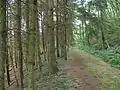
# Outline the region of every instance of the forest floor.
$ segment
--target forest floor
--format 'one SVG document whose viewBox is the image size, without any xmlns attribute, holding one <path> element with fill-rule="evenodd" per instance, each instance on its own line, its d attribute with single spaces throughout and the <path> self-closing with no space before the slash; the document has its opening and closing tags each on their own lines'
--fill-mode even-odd
<svg viewBox="0 0 120 90">
<path fill-rule="evenodd" d="M 68 60 L 66 61 L 59 59 L 58 61 L 59 73 L 58 71 L 57 75 L 48 75 L 46 64 L 47 64 L 46 62 L 44 66 L 45 66 L 43 70 L 45 72 L 36 73 L 36 81 L 37 89 L 35 90 L 120 90 L 120 70 L 112 67 L 108 64 L 106 63 L 101 59 L 94 56 L 83 51 L 80 52 L 78 49 L 74 48 L 72 48 L 68 53 Z M 13 83 L 12 87 L 7 88 L 6 90 L 20 90 L 17 88 L 13 88 L 14 84 Z M 26 82 L 27 84 L 27 80 L 23 80 L 25 81 L 25 85 L 27 88 Z M 26 76 L 27 78 L 27 73 Z M 26 88 L 25 90 L 27 90 Z"/>
<path fill-rule="evenodd" d="M 81 51 L 75 48 L 74 48 L 69 52 L 71 57 L 72 56 L 73 56 L 73 60 L 71 60 L 70 64 L 73 68 L 73 70 L 70 69 L 70 73 L 72 73 L 71 77 L 72 76 L 74 77 L 76 76 L 79 83 L 78 83 L 79 85 L 80 83 L 79 80 L 84 83 L 80 85 L 84 86 L 83 87 L 83 89 L 79 89 L 80 90 L 120 90 L 120 70 L 116 68 L 112 67 L 111 66 L 111 65 L 105 62 L 100 58 L 90 54 L 83 51 Z M 83 64 L 83 68 L 81 67 Z M 86 85 L 86 89 L 84 89 L 85 88 L 84 85 L 85 87 Z M 83 78 L 83 80 L 80 79 Z M 89 89 L 87 89 L 88 86 Z M 90 80 L 90 84 L 89 83 Z M 88 83 L 89 85 L 87 85 Z M 81 68 L 83 69 L 80 69 Z M 82 74 L 83 73 L 85 74 Z M 85 83 L 87 84 L 84 84 Z"/>
<path fill-rule="evenodd" d="M 100 90 L 99 81 L 98 79 L 97 81 L 97 78 L 93 76 L 88 72 L 84 63 L 84 57 L 80 55 L 79 51 L 78 53 L 76 49 L 71 49 L 71 50 L 68 54 L 69 58 L 70 56 L 71 58 L 69 62 L 70 68 L 66 70 L 67 74 L 71 76 L 72 78 L 73 76 L 73 78 L 76 83 L 76 88 L 79 90 Z"/>
</svg>

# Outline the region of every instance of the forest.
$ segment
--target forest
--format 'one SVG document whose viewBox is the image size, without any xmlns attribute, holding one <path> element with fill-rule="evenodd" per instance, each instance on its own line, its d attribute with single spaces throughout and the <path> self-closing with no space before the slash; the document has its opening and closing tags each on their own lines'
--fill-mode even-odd
<svg viewBox="0 0 120 90">
<path fill-rule="evenodd" d="M 0 0 L 0 90 L 120 90 L 120 28 L 120 16 L 119 18 L 120 10 L 120 0 Z"/>
</svg>

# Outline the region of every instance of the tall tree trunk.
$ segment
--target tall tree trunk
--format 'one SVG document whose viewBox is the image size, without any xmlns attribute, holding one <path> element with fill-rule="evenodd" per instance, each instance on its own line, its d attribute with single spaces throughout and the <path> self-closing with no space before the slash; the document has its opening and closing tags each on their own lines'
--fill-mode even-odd
<svg viewBox="0 0 120 90">
<path fill-rule="evenodd" d="M 67 26 L 66 24 L 67 28 L 67 44 L 68 48 L 71 46 L 73 46 L 73 27 L 72 29 L 73 25 L 73 22 L 72 24 L 73 18 L 73 8 L 71 8 L 69 7 L 72 7 L 72 2 L 70 1 L 68 1 L 68 6 L 69 8 L 67 8 Z"/>
<path fill-rule="evenodd" d="M 4 79 L 5 65 L 6 58 L 7 54 L 7 40 L 6 42 L 7 37 L 6 22 L 6 0 L 0 0 L 0 90 L 5 90 Z"/>
<path fill-rule="evenodd" d="M 104 18 L 103 13 L 104 13 L 102 9 L 100 11 L 101 25 L 100 27 L 101 35 L 102 47 L 102 49 L 105 49 L 105 36 L 103 30 L 104 30 L 103 19 L 104 19 L 103 16 Z"/>
<path fill-rule="evenodd" d="M 29 23 L 29 39 L 28 52 L 28 56 L 29 60 L 27 61 L 28 63 L 28 71 L 29 69 L 28 73 L 29 71 L 28 80 L 28 90 L 35 90 L 35 85 L 34 76 L 35 62 L 35 53 L 36 49 L 35 51 L 36 36 L 36 9 L 35 9 L 37 4 L 37 0 L 29 0 L 29 6 L 30 4 L 29 13 L 30 17 L 29 18 L 30 22 Z"/>
<path fill-rule="evenodd" d="M 26 15 L 25 13 L 26 19 L 25 17 L 26 25 L 26 34 L 27 32 L 26 37 L 26 55 L 25 62 L 29 61 L 28 60 L 28 47 L 29 43 L 28 45 L 29 41 L 29 0 L 26 0 L 26 5 L 25 9 Z"/>
<path fill-rule="evenodd" d="M 61 54 L 62 52 L 62 58 L 63 56 L 66 61 L 67 59 L 67 51 L 66 47 L 67 43 L 67 33 L 66 35 L 67 31 L 66 33 L 67 28 L 66 30 L 67 17 L 67 0 L 62 0 L 63 9 L 62 13 L 63 11 L 62 15 L 63 13 L 62 20 L 63 25 L 62 32 L 62 40 L 63 38 L 62 45 L 62 50 Z"/>
<path fill-rule="evenodd" d="M 57 57 L 60 57 L 59 46 L 59 16 L 60 18 L 59 13 L 59 0 L 57 0 L 56 15 L 56 43 L 57 53 Z"/>
<path fill-rule="evenodd" d="M 48 61 L 48 29 L 47 31 L 48 28 L 48 0 L 45 0 L 44 4 L 43 2 L 42 11 L 43 9 L 42 20 L 41 24 L 42 26 L 42 42 L 43 46 L 44 56 L 45 62 L 47 58 Z M 47 4 L 45 4 L 46 2 Z"/>
<path fill-rule="evenodd" d="M 49 59 L 50 69 L 50 73 L 54 74 L 55 73 L 58 71 L 56 60 L 55 49 L 55 37 L 54 32 L 55 34 L 54 30 L 54 26 L 53 15 L 53 8 L 54 4 L 53 6 L 54 1 L 53 0 L 49 0 L 48 3 L 49 7 L 48 12 L 48 18 L 49 16 L 48 23 L 48 27 L 49 25 L 48 32 L 49 39 L 48 42 L 48 54 L 49 58 L 48 61 Z"/>
<path fill-rule="evenodd" d="M 102 45 L 102 49 L 105 49 L 105 38 L 103 30 L 101 30 L 101 35 Z"/>
<path fill-rule="evenodd" d="M 42 66 L 41 57 L 40 50 L 41 52 L 40 43 L 40 39 L 41 41 L 40 37 L 40 33 L 39 22 L 39 17 L 38 10 L 38 6 L 37 4 L 35 9 L 36 11 L 36 34 L 37 32 L 36 37 L 36 55 L 37 53 L 36 59 L 37 57 L 36 62 L 37 60 L 36 65 L 37 65 L 39 70 L 41 70 Z"/>
<path fill-rule="evenodd" d="M 6 53 L 7 57 L 6 55 L 6 66 L 7 78 L 8 85 L 10 85 L 10 79 L 9 66 L 8 53 L 8 44 L 6 48 L 7 52 L 6 50 L 7 55 Z M 8 33 L 8 5 L 6 1 L 6 29 Z M 7 43 L 8 41 L 8 34 L 7 37 L 6 36 L 7 39 Z"/>
<path fill-rule="evenodd" d="M 14 60 L 13 56 L 14 58 L 13 53 L 13 47 L 9 48 L 9 58 L 11 59 L 9 59 L 11 62 L 12 68 L 14 75 L 17 87 L 19 87 L 19 83 L 17 78 L 16 69 L 15 65 L 13 64 L 15 64 L 13 58 Z M 12 40 L 10 40 L 10 44 L 12 47 Z M 12 33 L 12 32 L 11 31 L 11 33 Z"/>
<path fill-rule="evenodd" d="M 21 89 L 22 90 L 23 90 L 23 57 L 22 46 L 21 33 L 21 0 L 17 0 L 17 40 L 18 54 L 18 61 L 19 71 L 19 75 L 20 83 L 19 84 L 21 85 L 19 85 Z"/>
<path fill-rule="evenodd" d="M 44 22 L 45 16 L 44 18 L 43 13 L 41 16 L 42 20 L 41 18 L 41 23 L 42 35 L 42 44 L 44 57 L 44 58 L 46 62 L 46 53 L 45 55 L 46 51 L 45 38 L 45 26 L 44 28 L 45 24 L 44 26 L 45 22 L 44 24 L 45 20 Z"/>
</svg>

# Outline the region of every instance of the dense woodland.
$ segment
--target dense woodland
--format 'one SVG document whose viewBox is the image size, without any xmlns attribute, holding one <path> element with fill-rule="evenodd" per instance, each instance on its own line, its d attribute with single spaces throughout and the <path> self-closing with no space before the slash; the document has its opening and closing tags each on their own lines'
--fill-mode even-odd
<svg viewBox="0 0 120 90">
<path fill-rule="evenodd" d="M 68 52 L 72 47 L 76 47 L 79 51 L 84 51 L 90 54 L 103 59 L 103 60 L 111 65 L 111 67 L 120 68 L 120 16 L 119 18 L 120 10 L 120 0 L 0 0 L 0 90 L 4 90 L 8 87 L 12 85 L 14 78 L 14 82 L 17 88 L 18 87 L 22 90 L 25 88 L 28 90 L 68 90 L 70 89 L 43 89 L 39 84 L 38 88 L 36 82 L 36 74 L 44 75 L 38 78 L 43 78 L 45 74 L 42 73 L 46 72 L 48 76 L 49 75 L 55 75 L 62 70 L 59 67 L 59 63 L 69 61 L 68 56 Z M 110 90 L 120 90 L 118 89 L 107 89 Z M 24 81 L 25 78 L 27 78 L 26 83 Z M 106 89 L 100 89 L 103 90 L 108 90 Z M 47 72 L 46 70 L 47 67 Z M 120 80 L 120 75 L 119 78 Z M 72 90 L 76 89 L 71 89 Z"/>
</svg>

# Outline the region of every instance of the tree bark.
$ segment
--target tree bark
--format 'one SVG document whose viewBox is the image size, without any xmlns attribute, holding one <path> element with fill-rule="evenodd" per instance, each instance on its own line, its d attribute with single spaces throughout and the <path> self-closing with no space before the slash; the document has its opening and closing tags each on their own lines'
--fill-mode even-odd
<svg viewBox="0 0 120 90">
<path fill-rule="evenodd" d="M 0 90 L 5 90 L 4 79 L 5 65 L 6 58 L 7 54 L 7 37 L 6 22 L 6 0 L 0 0 Z"/>
<path fill-rule="evenodd" d="M 22 90 L 23 90 L 23 57 L 22 46 L 21 33 L 21 0 L 17 0 L 17 40 L 18 54 L 18 63 L 19 69 L 18 67 L 19 71 L 19 78 L 20 80 L 19 85 L 21 89 Z"/>
<path fill-rule="evenodd" d="M 6 48 L 6 52 L 7 54 L 6 54 L 7 56 L 6 56 L 6 72 L 7 72 L 7 81 L 9 86 L 10 86 L 9 59 L 8 59 L 8 44 Z M 6 1 L 6 30 L 7 30 L 7 32 L 8 32 L 8 5 Z M 8 42 L 8 35 L 6 37 L 7 38 L 7 42 Z M 7 33 L 8 34 L 8 33 Z"/>
<path fill-rule="evenodd" d="M 37 0 L 29 0 L 29 6 L 30 4 L 29 11 L 29 16 L 30 14 L 29 21 L 29 36 L 28 51 L 28 59 L 30 59 L 26 62 L 28 62 L 28 74 L 29 72 L 28 79 L 28 90 L 35 90 L 35 82 L 34 79 L 35 81 L 34 77 L 35 63 L 35 51 L 36 53 L 35 47 L 36 43 L 35 45 L 36 41 L 36 29 L 37 31 L 36 26 L 37 28 L 36 23 L 36 10 Z"/>
<path fill-rule="evenodd" d="M 48 18 L 49 16 L 48 23 L 48 34 L 49 38 L 48 45 L 48 52 L 49 60 L 48 58 L 49 62 L 50 68 L 50 73 L 55 74 L 58 70 L 56 61 L 55 48 L 55 37 L 54 32 L 55 34 L 54 27 L 53 14 L 53 5 L 54 1 L 53 0 L 49 0 L 48 3 L 49 7 L 48 12 Z"/>
<path fill-rule="evenodd" d="M 59 0 L 57 0 L 56 13 L 56 43 L 57 53 L 57 57 L 60 57 L 59 44 Z"/>
</svg>

